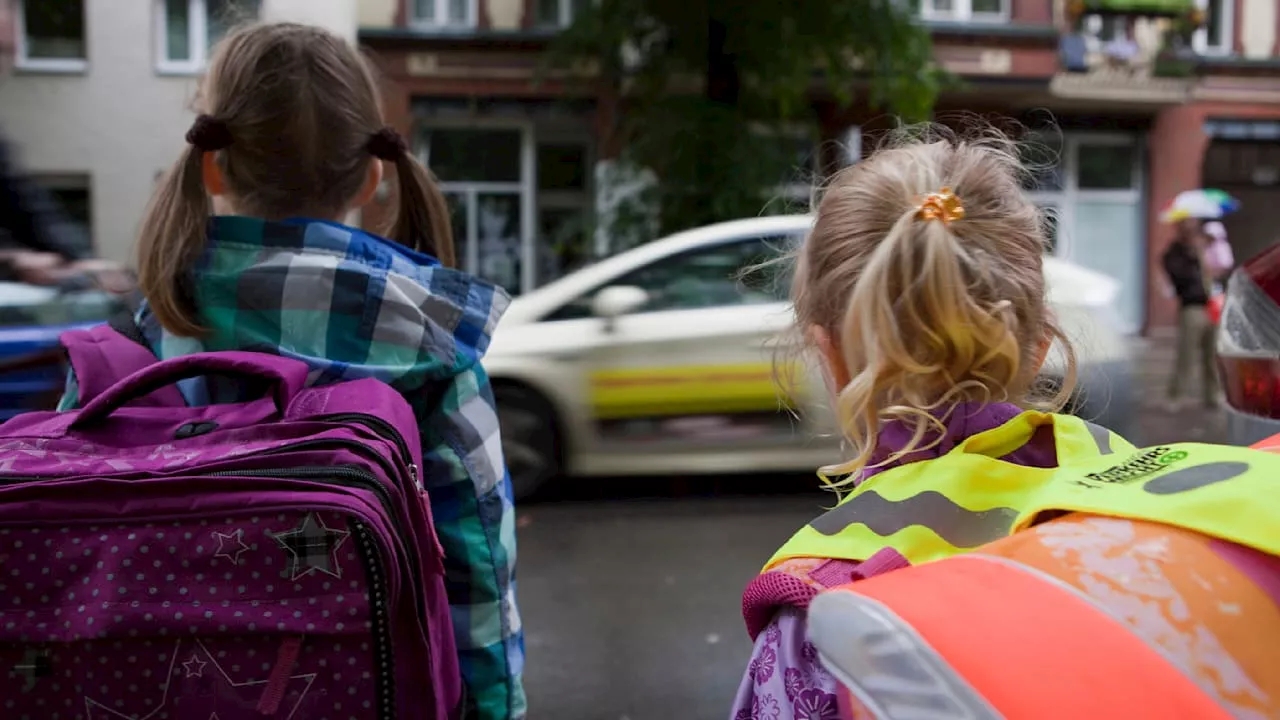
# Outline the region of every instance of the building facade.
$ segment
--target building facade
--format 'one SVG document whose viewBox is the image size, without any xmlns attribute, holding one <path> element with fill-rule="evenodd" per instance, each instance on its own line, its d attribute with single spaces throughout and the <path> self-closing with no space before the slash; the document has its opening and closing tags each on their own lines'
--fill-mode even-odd
<svg viewBox="0 0 1280 720">
<path fill-rule="evenodd" d="M 1080 4 L 1064 0 L 916 0 L 922 20 L 933 34 L 937 60 L 964 80 L 963 88 L 940 98 L 937 115 L 943 120 L 963 110 L 1045 127 L 1030 159 L 1038 172 L 1029 192 L 1048 211 L 1053 253 L 1112 275 L 1123 283 L 1121 313 L 1131 331 L 1169 326 L 1176 314 L 1158 260 L 1171 235 L 1158 221 L 1160 209 L 1179 191 L 1205 185 L 1229 190 L 1244 202 L 1244 210 L 1226 221 L 1238 257 L 1244 258 L 1277 240 L 1264 210 L 1280 198 L 1280 18 L 1276 0 L 1193 0 L 1205 19 L 1188 46 L 1171 54 L 1164 38 L 1171 19 L 1109 14 L 1106 0 Z M 613 172 L 609 128 L 619 100 L 609 87 L 592 92 L 538 72 L 554 32 L 571 22 L 580 0 L 363 0 L 360 5 L 360 39 L 382 66 L 388 115 L 443 181 L 453 203 L 461 256 L 468 267 L 520 293 L 542 284 L 610 248 L 611 239 L 592 232 L 592 218 L 608 212 L 621 187 Z M 842 107 L 827 98 L 814 96 L 819 125 L 778 141 L 798 144 L 798 177 L 813 169 L 856 160 L 863 142 L 886 124 L 883 111 L 864 106 Z M 801 200 L 809 189 L 802 184 L 784 191 Z M 1081 6 L 1103 10 L 1098 14 L 1078 13 Z"/>
<path fill-rule="evenodd" d="M 321 25 L 355 41 L 357 24 L 357 0 L 12 0 L 17 6 L 14 73 L 0 82 L 0 131 L 15 144 L 20 165 L 61 198 L 68 211 L 85 223 L 97 254 L 121 261 L 131 261 L 139 221 L 158 178 L 177 158 L 194 115 L 191 109 L 198 74 L 203 70 L 210 46 L 234 23 L 245 18 L 290 19 Z"/>
</svg>

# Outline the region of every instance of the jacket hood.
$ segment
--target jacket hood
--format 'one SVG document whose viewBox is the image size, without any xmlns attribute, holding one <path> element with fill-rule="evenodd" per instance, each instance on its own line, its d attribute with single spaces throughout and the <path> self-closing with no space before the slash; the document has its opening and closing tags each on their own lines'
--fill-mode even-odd
<svg viewBox="0 0 1280 720">
<path fill-rule="evenodd" d="M 138 319 L 144 334 L 162 359 L 204 351 L 240 350 L 269 352 L 305 361 L 313 368 L 312 383 L 319 384 L 374 376 L 403 391 L 462 373 L 480 361 L 510 297 L 499 287 L 463 272 L 443 267 L 437 260 L 361 230 L 331 222 L 301 219 L 276 222 L 237 216 L 217 216 L 210 220 L 207 245 L 188 286 L 208 335 L 200 340 L 174 336 L 163 330 L 145 308 Z"/>
</svg>

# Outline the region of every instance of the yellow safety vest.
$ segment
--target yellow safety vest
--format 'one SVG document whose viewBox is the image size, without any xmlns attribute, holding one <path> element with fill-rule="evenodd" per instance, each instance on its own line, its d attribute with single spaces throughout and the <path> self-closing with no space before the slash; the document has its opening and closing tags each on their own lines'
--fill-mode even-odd
<svg viewBox="0 0 1280 720">
<path fill-rule="evenodd" d="M 944 456 L 888 469 L 864 481 L 833 508 L 797 532 L 770 560 L 765 571 L 790 558 L 824 558 L 861 561 L 885 547 L 893 547 L 914 565 L 958 554 L 1027 528 L 1047 512 L 1077 512 L 1150 521 L 1188 529 L 1280 556 L 1280 455 L 1247 448 L 1182 442 L 1139 450 L 1114 434 L 1070 416 L 1026 411 L 1001 426 L 968 438 Z M 1053 426 L 1059 467 L 1051 469 L 1027 467 L 996 459 L 1018 449 L 1045 423 Z"/>
</svg>

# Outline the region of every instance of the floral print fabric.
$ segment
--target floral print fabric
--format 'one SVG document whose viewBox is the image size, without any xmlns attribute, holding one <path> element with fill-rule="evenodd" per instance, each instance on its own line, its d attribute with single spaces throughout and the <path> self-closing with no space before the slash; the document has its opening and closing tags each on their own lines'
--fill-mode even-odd
<svg viewBox="0 0 1280 720">
<path fill-rule="evenodd" d="M 780 610 L 765 631 L 757 637 L 750 664 L 737 694 L 730 720 L 838 720 L 836 681 L 821 665 L 815 648 L 805 637 L 804 610 L 788 607 Z"/>
</svg>

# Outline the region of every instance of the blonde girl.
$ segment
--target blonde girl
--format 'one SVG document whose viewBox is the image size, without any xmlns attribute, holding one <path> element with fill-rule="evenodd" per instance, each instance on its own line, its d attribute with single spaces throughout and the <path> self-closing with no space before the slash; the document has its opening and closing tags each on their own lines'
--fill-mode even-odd
<svg viewBox="0 0 1280 720">
<path fill-rule="evenodd" d="M 839 173 L 825 190 L 817 209 L 814 229 L 796 253 L 792 296 L 798 329 L 818 358 L 833 391 L 833 404 L 852 455 L 847 462 L 823 471 L 847 488 L 891 467 L 942 456 L 969 436 L 1010 423 L 1034 403 L 1040 366 L 1053 344 L 1066 354 L 1069 376 L 1047 405 L 1059 407 L 1074 385 L 1074 355 L 1047 308 L 1041 256 L 1046 246 L 1039 209 L 1024 195 L 1015 145 L 997 133 L 960 139 L 933 128 L 912 128 L 893 138 L 870 158 Z M 744 595 L 744 617 L 756 646 L 730 716 L 735 720 L 834 720 L 837 716 L 835 682 L 818 664 L 815 649 L 805 638 L 805 607 L 820 589 L 905 566 L 906 559 L 888 547 L 859 559 L 804 557 L 773 565 L 750 584 Z M 1051 424 L 1032 428 L 1019 446 L 1000 449 L 1001 459 L 1038 468 L 1057 464 Z"/>
</svg>

